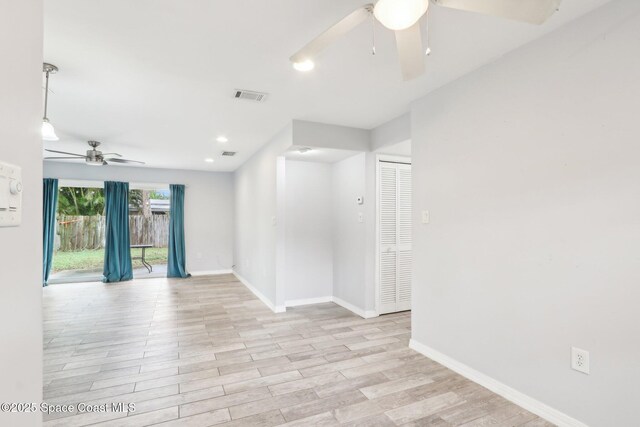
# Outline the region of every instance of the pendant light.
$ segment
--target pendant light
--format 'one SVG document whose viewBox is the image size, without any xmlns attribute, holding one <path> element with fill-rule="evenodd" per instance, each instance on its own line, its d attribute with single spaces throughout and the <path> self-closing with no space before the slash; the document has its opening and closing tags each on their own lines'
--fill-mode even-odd
<svg viewBox="0 0 640 427">
<path fill-rule="evenodd" d="M 408 28 L 415 24 L 427 11 L 429 4 L 429 0 L 379 0 L 375 5 L 374 10 L 374 14 L 377 20 L 381 22 L 386 27 L 395 31 L 400 31 Z"/>
<path fill-rule="evenodd" d="M 55 132 L 53 125 L 49 121 L 47 115 L 48 96 L 49 90 L 49 75 L 54 74 L 59 70 L 55 65 L 44 63 L 43 66 L 43 71 L 45 74 L 46 81 L 45 86 L 44 114 L 42 126 L 42 139 L 49 141 L 58 141 L 59 139 Z"/>
</svg>

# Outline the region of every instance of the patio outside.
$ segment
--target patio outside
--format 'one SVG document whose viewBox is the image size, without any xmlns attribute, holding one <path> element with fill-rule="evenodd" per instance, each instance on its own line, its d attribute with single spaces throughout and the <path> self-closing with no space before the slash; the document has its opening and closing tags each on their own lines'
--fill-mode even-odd
<svg viewBox="0 0 640 427">
<path fill-rule="evenodd" d="M 59 191 L 56 237 L 50 284 L 98 281 L 102 279 L 105 240 L 104 193 L 102 188 L 61 187 Z M 169 217 L 169 190 L 141 190 L 135 189 L 130 191 L 129 222 L 132 248 L 131 253 L 135 278 L 156 277 L 166 276 Z M 132 246 L 146 246 L 141 248 Z"/>
</svg>

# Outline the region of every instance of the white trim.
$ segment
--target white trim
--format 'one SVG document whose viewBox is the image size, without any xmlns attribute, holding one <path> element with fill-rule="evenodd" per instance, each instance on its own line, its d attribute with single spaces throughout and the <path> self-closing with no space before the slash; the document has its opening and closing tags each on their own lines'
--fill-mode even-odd
<svg viewBox="0 0 640 427">
<path fill-rule="evenodd" d="M 285 307 L 291 307 L 308 305 L 324 303 L 330 302 L 334 301 L 332 296 L 326 296 L 324 297 L 311 298 L 305 299 L 301 299 L 285 301 Z"/>
<path fill-rule="evenodd" d="M 294 300 L 286 301 L 284 306 L 277 306 L 257 289 L 245 278 L 241 276 L 238 272 L 234 270 L 232 272 L 237 278 L 243 284 L 257 297 L 275 313 L 279 313 L 286 312 L 286 307 L 290 307 L 331 302 L 333 302 L 361 317 L 365 319 L 377 317 L 378 313 L 374 310 L 364 310 L 335 296 L 328 296 L 315 298 Z"/>
<path fill-rule="evenodd" d="M 375 260 L 374 264 L 375 268 L 374 275 L 374 303 L 375 309 L 379 314 L 380 310 L 380 210 L 379 206 L 380 184 L 380 154 L 376 155 L 375 170 L 375 201 L 374 199 L 375 207 Z"/>
<path fill-rule="evenodd" d="M 286 306 L 278 306 L 274 305 L 271 301 L 250 283 L 250 282 L 235 271 L 232 272 L 238 279 L 242 283 L 257 297 L 275 313 L 281 313 L 286 311 Z"/>
<path fill-rule="evenodd" d="M 379 316 L 377 312 L 373 310 L 364 310 L 349 303 L 339 298 L 334 296 L 332 297 L 332 301 L 337 304 L 359 316 L 365 319 L 376 317 Z"/>
<path fill-rule="evenodd" d="M 412 160 L 411 156 L 388 155 L 386 154 L 377 154 L 376 156 L 376 160 L 378 163 L 381 162 L 391 162 L 407 164 L 411 165 Z"/>
<path fill-rule="evenodd" d="M 92 180 L 82 179 L 67 179 L 61 178 L 59 181 L 59 187 L 90 188 L 104 188 L 104 183 L 108 179 L 96 179 Z M 152 183 L 134 182 L 130 182 L 129 185 L 130 190 L 169 190 L 171 184 L 165 183 Z"/>
<path fill-rule="evenodd" d="M 91 180 L 69 179 L 59 179 L 58 184 L 60 188 L 64 187 L 81 188 L 104 188 L 104 180 Z"/>
<path fill-rule="evenodd" d="M 563 427 L 587 427 L 587 425 L 511 387 L 476 370 L 430 347 L 411 339 L 408 347 L 439 363 L 463 376 L 514 403 L 554 424 Z"/>
<path fill-rule="evenodd" d="M 200 276 L 215 275 L 232 274 L 234 270 L 230 269 L 223 269 L 219 270 L 207 270 L 191 272 L 190 274 L 193 276 Z"/>
</svg>

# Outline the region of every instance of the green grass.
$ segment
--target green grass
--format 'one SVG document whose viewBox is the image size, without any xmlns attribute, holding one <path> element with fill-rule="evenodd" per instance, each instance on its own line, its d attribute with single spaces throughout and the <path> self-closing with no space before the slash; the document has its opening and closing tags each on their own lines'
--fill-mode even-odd
<svg viewBox="0 0 640 427">
<path fill-rule="evenodd" d="M 104 259 L 104 248 L 97 250 L 88 250 L 72 252 L 61 252 L 59 251 L 54 253 L 52 271 L 56 272 L 68 270 L 102 270 Z M 167 248 L 147 248 L 145 255 L 145 261 L 150 264 L 154 265 L 167 263 Z M 139 257 L 141 253 L 141 249 L 131 249 L 132 257 Z M 139 260 L 133 260 L 133 268 L 141 268 L 143 263 Z"/>
</svg>

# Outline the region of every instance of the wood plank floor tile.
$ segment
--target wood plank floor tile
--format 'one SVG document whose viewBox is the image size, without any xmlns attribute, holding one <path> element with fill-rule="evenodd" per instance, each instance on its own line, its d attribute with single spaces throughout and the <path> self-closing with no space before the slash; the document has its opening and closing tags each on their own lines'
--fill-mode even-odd
<svg viewBox="0 0 640 427">
<path fill-rule="evenodd" d="M 44 426 L 174 426 L 201 427 L 217 425 L 234 426 L 389 426 L 393 425 L 434 426 L 507 426 L 548 427 L 549 423 L 408 348 L 411 326 L 411 312 L 396 313 L 365 320 L 332 303 L 327 303 L 290 308 L 284 313 L 273 313 L 231 274 L 180 279 L 150 279 L 111 284 L 85 283 L 49 286 L 43 289 L 43 393 L 48 404 L 88 404 L 134 403 L 135 412 L 54 413 L 43 416 Z"/>
</svg>

